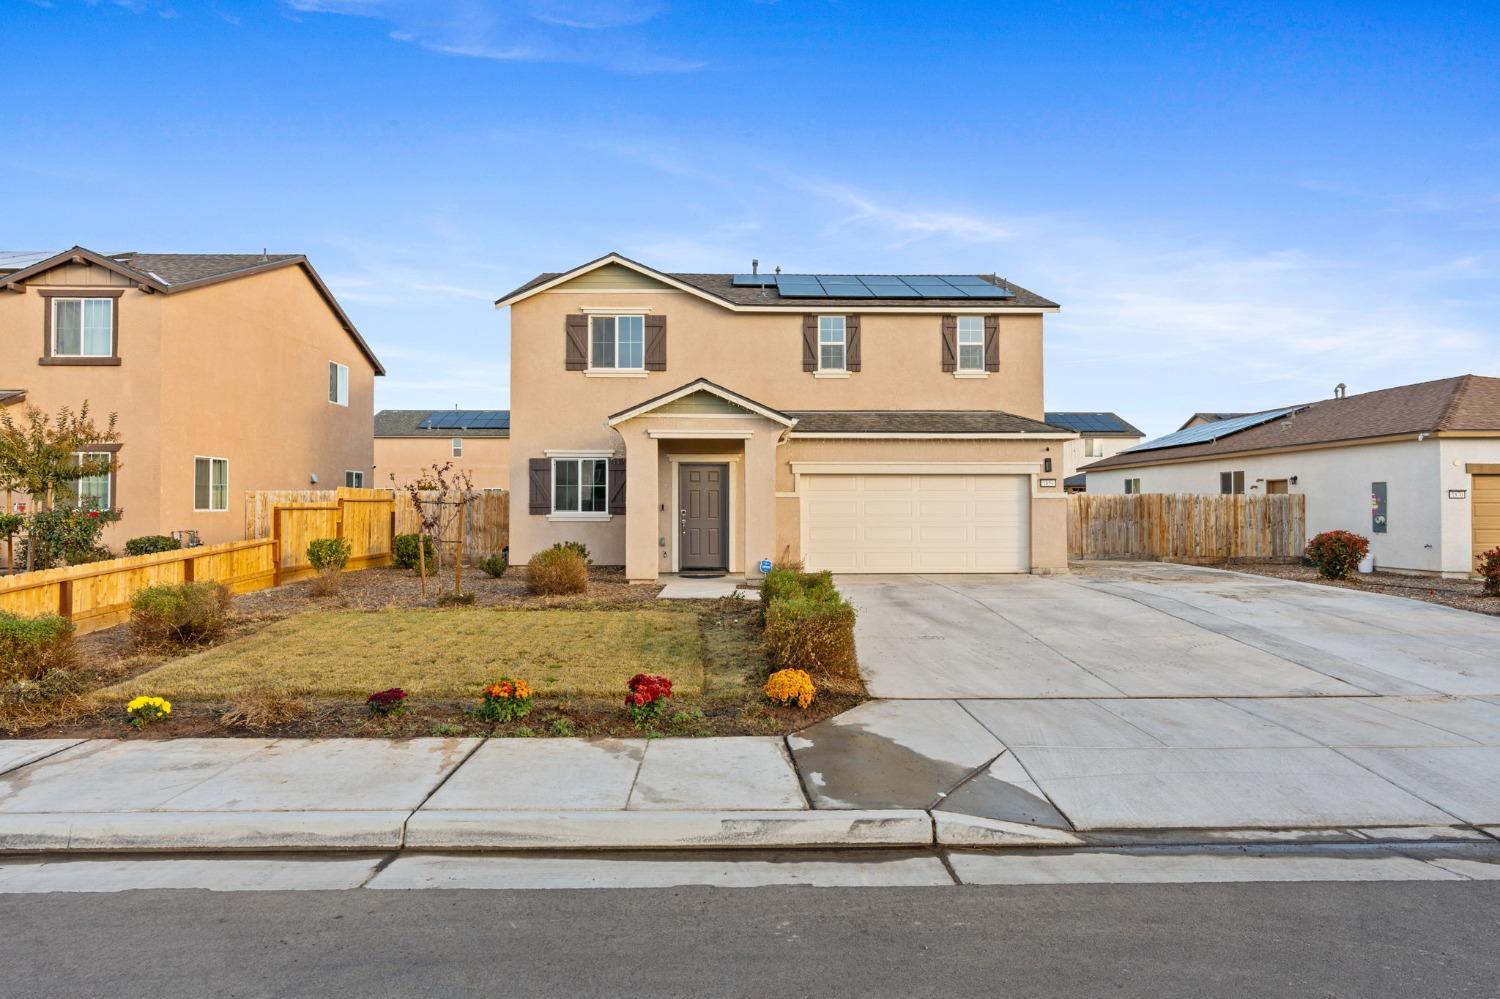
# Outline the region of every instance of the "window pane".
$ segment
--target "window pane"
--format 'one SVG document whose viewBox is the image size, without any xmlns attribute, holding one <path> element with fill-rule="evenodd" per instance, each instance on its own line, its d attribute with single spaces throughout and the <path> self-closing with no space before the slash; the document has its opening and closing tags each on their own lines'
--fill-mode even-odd
<svg viewBox="0 0 1500 999">
<path fill-rule="evenodd" d="M 616 359 L 617 367 L 625 369 L 638 369 L 643 367 L 644 319 L 640 316 L 625 316 L 616 318 Z"/>
<path fill-rule="evenodd" d="M 198 457 L 195 461 L 194 501 L 194 509 L 205 510 L 210 508 L 210 460 Z"/>
<path fill-rule="evenodd" d="M 112 338 L 112 301 L 108 299 L 91 299 L 83 301 L 83 326 L 82 349 L 83 354 L 91 356 L 109 356 L 113 353 Z"/>
<path fill-rule="evenodd" d="M 576 512 L 579 508 L 579 462 L 572 459 L 561 460 L 554 461 L 554 476 L 553 509 L 559 512 Z"/>
<path fill-rule="evenodd" d="M 591 322 L 591 332 L 592 345 L 591 358 L 592 368 L 612 368 L 616 367 L 615 342 L 615 317 L 592 317 Z"/>
<path fill-rule="evenodd" d="M 338 402 L 344 405 L 348 405 L 349 373 L 349 368 L 345 365 L 337 365 L 337 382 Z"/>
<path fill-rule="evenodd" d="M 820 367 L 826 370 L 843 370 L 845 366 L 845 349 L 842 343 L 835 344 L 823 344 L 820 349 Z"/>
<path fill-rule="evenodd" d="M 961 370 L 979 370 L 983 368 L 983 345 L 961 344 L 959 348 L 959 366 Z"/>
<path fill-rule="evenodd" d="M 826 333 L 835 334 L 838 339 L 842 340 L 845 329 L 845 316 L 819 316 L 819 328 L 820 336 Z"/>
<path fill-rule="evenodd" d="M 57 300 L 55 304 L 53 354 L 61 356 L 76 356 L 80 354 L 82 343 L 82 302 L 77 300 Z"/>
<path fill-rule="evenodd" d="M 221 459 L 212 459 L 212 487 L 213 491 L 211 509 L 216 510 L 227 510 L 227 460 Z"/>
<path fill-rule="evenodd" d="M 960 316 L 958 320 L 958 331 L 961 337 L 977 335 L 982 339 L 984 331 L 984 322 L 983 317 L 975 316 Z"/>
<path fill-rule="evenodd" d="M 587 476 L 587 483 L 582 492 L 580 509 L 584 512 L 604 512 L 606 508 L 606 485 L 607 465 L 604 459 L 590 459 L 582 461 L 583 471 Z"/>
<path fill-rule="evenodd" d="M 338 397 L 337 363 L 329 362 L 328 369 L 328 400 L 331 402 L 336 402 Z"/>
</svg>

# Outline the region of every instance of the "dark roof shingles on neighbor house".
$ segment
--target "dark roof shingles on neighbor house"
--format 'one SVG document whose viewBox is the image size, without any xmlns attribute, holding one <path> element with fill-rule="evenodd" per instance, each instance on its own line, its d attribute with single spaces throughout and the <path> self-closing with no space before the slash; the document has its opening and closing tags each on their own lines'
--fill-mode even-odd
<svg viewBox="0 0 1500 999">
<path fill-rule="evenodd" d="M 1066 429 L 1000 411 L 804 411 L 787 413 L 798 420 L 792 434 L 969 434 L 1068 433 Z"/>
<path fill-rule="evenodd" d="M 1319 401 L 1300 408 L 1290 415 L 1212 441 L 1153 450 L 1123 452 L 1086 466 L 1090 472 L 1113 468 L 1132 467 L 1185 458 L 1211 457 L 1257 450 L 1305 446 L 1443 431 L 1478 431 L 1500 433 L 1500 378 L 1466 375 Z"/>
<path fill-rule="evenodd" d="M 166 254 L 122 253 L 111 255 L 111 258 L 141 273 L 156 277 L 169 286 L 179 285 L 229 276 L 235 273 L 269 265 L 302 260 L 301 254 Z"/>
<path fill-rule="evenodd" d="M 377 412 L 374 417 L 374 437 L 450 438 L 454 437 L 477 438 L 506 438 L 510 437 L 509 422 L 510 410 L 472 411 L 501 417 L 506 426 L 501 428 L 452 427 L 444 428 L 429 428 L 421 425 L 431 417 L 444 414 L 450 411 L 429 409 L 409 410 L 388 409 Z"/>
</svg>

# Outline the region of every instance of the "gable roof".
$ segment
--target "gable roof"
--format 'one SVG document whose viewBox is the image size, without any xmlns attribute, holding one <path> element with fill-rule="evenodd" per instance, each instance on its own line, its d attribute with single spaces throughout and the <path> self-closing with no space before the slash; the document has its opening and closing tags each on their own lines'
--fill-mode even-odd
<svg viewBox="0 0 1500 999">
<path fill-rule="evenodd" d="M 822 411 L 797 411 L 786 414 L 798 420 L 793 436 L 985 436 L 1035 434 L 1072 438 L 1070 430 L 1001 411 L 955 410 L 826 410 Z"/>
<path fill-rule="evenodd" d="M 1046 423 L 1078 432 L 1086 437 L 1144 437 L 1144 433 L 1113 412 L 1048 412 L 1044 414 Z"/>
<path fill-rule="evenodd" d="M 143 290 L 171 294 L 289 266 L 299 266 L 378 375 L 385 375 L 385 370 L 369 346 L 306 257 L 300 254 L 147 254 L 131 252 L 107 255 L 79 246 L 46 256 L 20 251 L 0 251 L 0 289 L 15 288 L 30 278 L 66 263 L 80 260 L 114 272 L 134 282 Z"/>
<path fill-rule="evenodd" d="M 707 392 L 756 414 L 787 427 L 795 425 L 797 420 L 788 414 L 772 408 L 717 384 L 705 378 L 700 378 L 606 417 L 608 425 L 612 427 L 633 418 L 644 415 L 657 408 L 698 391 Z"/>
<path fill-rule="evenodd" d="M 1152 441 L 1085 466 L 1089 472 L 1268 449 L 1313 446 L 1375 438 L 1452 431 L 1488 432 L 1500 437 L 1500 378 L 1465 375 L 1287 407 L 1289 413 L 1219 438 L 1172 447 L 1152 448 Z"/>
<path fill-rule="evenodd" d="M 454 426 L 442 427 L 429 425 L 435 417 L 445 417 L 455 411 L 426 409 L 386 409 L 374 414 L 374 437 L 449 438 L 459 436 L 470 438 L 509 438 L 510 410 L 481 410 L 461 411 L 481 418 L 464 423 L 503 424 L 499 426 Z"/>
<path fill-rule="evenodd" d="M 1244 412 L 1198 412 L 1191 415 L 1178 429 L 1180 431 L 1188 428 L 1196 420 L 1200 420 L 1206 423 L 1217 422 L 1252 415 Z"/>
<path fill-rule="evenodd" d="M 4 406 L 19 402 L 24 400 L 26 396 L 26 389 L 6 389 L 0 388 L 0 406 Z"/>
<path fill-rule="evenodd" d="M 926 312 L 949 311 L 987 312 L 1058 310 L 1057 304 L 1008 281 L 1002 285 L 1012 293 L 1012 298 L 997 300 L 967 298 L 937 299 L 809 298 L 782 296 L 778 288 L 737 286 L 733 282 L 734 274 L 659 271 L 614 251 L 567 271 L 542 273 L 497 300 L 496 308 L 508 306 L 604 266 L 613 264 L 627 267 L 676 289 L 690 293 L 735 311 L 824 311 L 837 308 L 852 308 L 864 312 Z M 1002 280 L 991 273 L 972 275 L 1001 288 Z"/>
</svg>

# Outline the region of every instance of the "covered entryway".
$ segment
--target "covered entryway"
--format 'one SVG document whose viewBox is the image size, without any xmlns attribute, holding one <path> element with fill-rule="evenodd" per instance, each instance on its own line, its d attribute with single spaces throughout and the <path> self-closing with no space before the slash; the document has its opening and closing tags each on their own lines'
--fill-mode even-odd
<svg viewBox="0 0 1500 999">
<path fill-rule="evenodd" d="M 1500 474 L 1474 474 L 1472 478 L 1472 490 L 1473 556 L 1477 559 L 1480 554 L 1500 546 Z M 1477 568 L 1477 562 L 1470 566 L 1471 572 Z"/>
<path fill-rule="evenodd" d="M 802 551 L 808 569 L 855 573 L 1025 573 L 1031 570 L 1030 533 L 1031 477 L 1018 474 L 812 474 L 803 476 L 798 490 L 804 494 Z"/>
</svg>

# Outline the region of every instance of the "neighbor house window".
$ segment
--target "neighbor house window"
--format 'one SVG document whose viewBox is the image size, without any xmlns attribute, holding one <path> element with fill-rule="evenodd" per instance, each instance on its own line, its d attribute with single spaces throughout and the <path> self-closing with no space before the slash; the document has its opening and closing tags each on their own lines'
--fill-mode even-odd
<svg viewBox="0 0 1500 999">
<path fill-rule="evenodd" d="M 1094 438 L 1085 438 L 1083 441 L 1084 453 L 1085 457 L 1094 458 L 1104 457 L 1104 444 L 1102 439 Z"/>
<path fill-rule="evenodd" d="M 451 441 L 451 455 L 455 458 L 461 458 L 463 454 L 464 443 L 462 438 L 454 437 Z"/>
<path fill-rule="evenodd" d="M 607 458 L 556 458 L 553 462 L 553 513 L 606 513 Z"/>
<path fill-rule="evenodd" d="M 112 357 L 114 352 L 114 298 L 52 298 L 52 355 L 62 357 Z"/>
<path fill-rule="evenodd" d="M 1220 494 L 1231 495 L 1245 494 L 1245 473 L 1241 470 L 1231 472 L 1221 472 L 1220 479 Z"/>
<path fill-rule="evenodd" d="M 107 472 L 103 474 L 86 476 L 72 483 L 69 498 L 76 507 L 91 510 L 110 510 L 112 502 L 111 474 Z M 112 462 L 112 455 L 107 452 L 79 452 L 74 454 L 74 464 L 79 465 L 93 461 Z"/>
<path fill-rule="evenodd" d="M 1125 494 L 1137 494 L 1141 493 L 1140 478 L 1130 478 L 1124 480 Z"/>
<path fill-rule="evenodd" d="M 985 370 L 984 357 L 984 316 L 959 316 L 957 323 L 958 371 L 981 372 Z"/>
<path fill-rule="evenodd" d="M 364 472 L 361 470 L 346 470 L 345 475 L 345 486 L 351 488 L 364 488 Z"/>
<path fill-rule="evenodd" d="M 820 316 L 818 320 L 819 338 L 819 369 L 826 371 L 846 371 L 846 325 L 844 316 Z"/>
<path fill-rule="evenodd" d="M 198 456 L 195 460 L 194 498 L 194 510 L 201 512 L 218 512 L 227 511 L 228 459 Z"/>
<path fill-rule="evenodd" d="M 590 318 L 590 367 L 595 369 L 644 370 L 644 316 L 594 316 Z"/>
<path fill-rule="evenodd" d="M 349 366 L 330 361 L 328 368 L 328 398 L 328 402 L 347 407 L 349 400 Z"/>
</svg>

